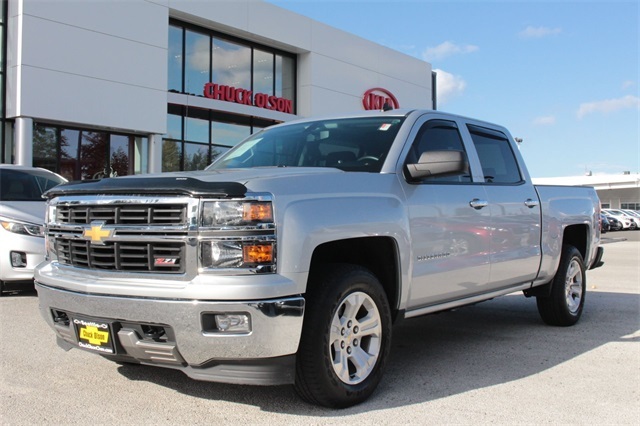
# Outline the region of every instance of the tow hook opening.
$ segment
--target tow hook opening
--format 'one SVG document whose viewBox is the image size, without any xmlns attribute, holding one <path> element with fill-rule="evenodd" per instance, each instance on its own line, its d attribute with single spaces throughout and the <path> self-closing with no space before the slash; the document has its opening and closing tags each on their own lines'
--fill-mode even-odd
<svg viewBox="0 0 640 426">
<path fill-rule="evenodd" d="M 54 309 L 51 310 L 52 313 L 54 323 L 60 325 L 67 327 L 70 325 L 70 320 L 66 312 Z"/>
<path fill-rule="evenodd" d="M 141 325 L 141 327 L 144 337 L 156 341 L 166 341 L 166 333 L 164 327 L 152 325 Z"/>
</svg>

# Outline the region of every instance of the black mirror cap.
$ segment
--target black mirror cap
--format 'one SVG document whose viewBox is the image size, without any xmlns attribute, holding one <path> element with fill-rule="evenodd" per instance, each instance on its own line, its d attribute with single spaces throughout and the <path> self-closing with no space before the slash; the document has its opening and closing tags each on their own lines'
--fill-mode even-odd
<svg viewBox="0 0 640 426">
<path fill-rule="evenodd" d="M 416 180 L 428 177 L 437 176 L 441 177 L 465 174 L 469 174 L 469 166 L 464 152 L 455 150 L 444 150 L 442 151 L 428 151 L 421 154 L 419 161 L 415 164 L 407 164 L 407 170 L 412 179 Z"/>
</svg>

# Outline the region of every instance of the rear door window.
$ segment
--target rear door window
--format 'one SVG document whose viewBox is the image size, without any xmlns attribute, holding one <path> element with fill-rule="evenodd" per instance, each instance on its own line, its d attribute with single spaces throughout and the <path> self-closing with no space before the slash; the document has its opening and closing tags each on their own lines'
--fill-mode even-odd
<svg viewBox="0 0 640 426">
<path fill-rule="evenodd" d="M 473 125 L 468 125 L 468 129 L 470 133 L 480 161 L 485 181 L 486 183 L 505 184 L 510 184 L 522 182 L 522 177 L 519 170 L 518 164 L 508 139 L 502 132 Z"/>
</svg>

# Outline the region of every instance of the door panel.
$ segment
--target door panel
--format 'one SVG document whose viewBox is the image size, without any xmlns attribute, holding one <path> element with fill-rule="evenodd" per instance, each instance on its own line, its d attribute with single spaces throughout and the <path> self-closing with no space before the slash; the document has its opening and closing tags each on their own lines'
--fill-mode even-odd
<svg viewBox="0 0 640 426">
<path fill-rule="evenodd" d="M 491 238 L 490 218 L 490 208 L 473 209 L 469 204 L 472 199 L 486 199 L 483 185 L 452 185 L 426 184 L 414 186 L 408 189 L 407 196 L 413 252 L 411 279 L 412 284 L 408 309 L 444 302 L 461 297 L 485 292 L 488 284 L 490 269 L 489 259 Z"/>
<path fill-rule="evenodd" d="M 525 282 L 534 280 L 537 274 L 541 258 L 540 235 L 540 205 L 528 207 L 524 204 L 528 199 L 537 200 L 537 195 L 532 185 L 508 186 L 487 186 L 486 190 L 492 218 L 491 255 L 491 270 L 490 279 L 492 288 L 498 289 Z"/>
</svg>

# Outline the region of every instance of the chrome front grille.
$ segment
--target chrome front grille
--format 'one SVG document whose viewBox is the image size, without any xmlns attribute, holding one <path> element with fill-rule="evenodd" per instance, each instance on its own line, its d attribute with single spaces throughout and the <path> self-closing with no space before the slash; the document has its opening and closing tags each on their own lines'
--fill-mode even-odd
<svg viewBox="0 0 640 426">
<path fill-rule="evenodd" d="M 80 268 L 114 271 L 138 272 L 175 273 L 184 273 L 185 245 L 180 242 L 137 242 L 133 241 L 121 242 L 110 242 L 103 245 L 92 244 L 88 241 L 59 238 L 54 241 L 59 263 Z"/>
<path fill-rule="evenodd" d="M 106 224 L 111 225 L 161 225 L 166 226 L 186 224 L 186 204 L 167 204 L 155 205 L 133 204 L 107 204 L 105 205 L 59 205 L 57 212 L 57 221 L 61 224 L 89 224 L 94 221 L 102 221 Z"/>
<path fill-rule="evenodd" d="M 197 267 L 196 245 L 192 241 L 197 235 L 197 216 L 199 199 L 186 197 L 88 196 L 60 197 L 50 201 L 49 222 L 47 226 L 47 236 L 54 259 L 61 265 L 103 273 L 116 272 L 136 274 L 193 274 Z"/>
</svg>

